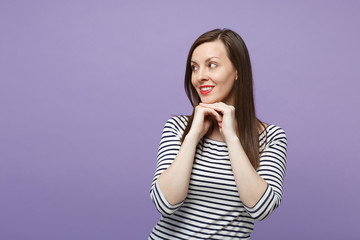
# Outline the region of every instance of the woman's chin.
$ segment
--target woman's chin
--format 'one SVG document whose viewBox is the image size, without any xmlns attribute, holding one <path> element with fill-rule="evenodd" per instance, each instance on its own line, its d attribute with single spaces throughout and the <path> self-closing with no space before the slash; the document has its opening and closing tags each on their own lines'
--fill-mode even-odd
<svg viewBox="0 0 360 240">
<path fill-rule="evenodd" d="M 201 103 L 208 104 L 212 104 L 216 102 L 211 101 L 201 101 Z"/>
<path fill-rule="evenodd" d="M 206 98 L 208 99 L 201 99 L 201 102 L 207 104 L 212 104 L 220 101 L 215 101 L 217 100 Z"/>
</svg>

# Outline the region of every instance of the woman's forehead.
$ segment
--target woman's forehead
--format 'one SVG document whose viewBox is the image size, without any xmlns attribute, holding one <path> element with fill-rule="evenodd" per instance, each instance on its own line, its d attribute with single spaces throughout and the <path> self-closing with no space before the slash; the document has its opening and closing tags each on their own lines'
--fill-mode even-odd
<svg viewBox="0 0 360 240">
<path fill-rule="evenodd" d="M 220 58 L 227 57 L 227 54 L 225 46 L 222 42 L 223 41 L 213 41 L 211 42 L 206 42 L 196 47 L 192 55 L 192 56 L 191 60 L 197 62 L 195 61 L 200 61 L 205 60 L 209 58 L 213 58 L 215 57 Z"/>
</svg>

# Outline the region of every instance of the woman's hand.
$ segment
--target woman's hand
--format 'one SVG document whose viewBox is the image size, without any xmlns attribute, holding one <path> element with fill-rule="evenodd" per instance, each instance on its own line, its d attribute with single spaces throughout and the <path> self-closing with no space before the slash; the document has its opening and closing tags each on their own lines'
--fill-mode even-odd
<svg viewBox="0 0 360 240">
<path fill-rule="evenodd" d="M 219 122 L 218 123 L 220 130 L 220 132 L 226 142 L 229 138 L 237 137 L 236 128 L 237 130 L 235 112 L 235 107 L 230 105 L 228 105 L 222 102 L 221 102 L 210 104 L 200 103 L 199 106 L 207 110 L 212 110 L 216 112 L 217 118 L 215 119 Z M 212 111 L 210 112 L 213 113 Z"/>
<path fill-rule="evenodd" d="M 215 118 L 218 122 L 222 122 L 222 117 L 220 113 L 213 108 L 205 106 L 201 105 L 196 106 L 191 128 L 188 134 L 188 135 L 196 137 L 198 141 L 199 140 L 207 133 L 210 127 L 212 122 L 212 118 Z"/>
</svg>

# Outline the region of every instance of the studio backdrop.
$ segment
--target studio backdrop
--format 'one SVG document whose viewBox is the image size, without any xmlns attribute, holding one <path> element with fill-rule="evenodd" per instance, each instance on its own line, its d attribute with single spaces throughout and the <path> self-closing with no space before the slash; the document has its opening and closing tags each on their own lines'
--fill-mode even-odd
<svg viewBox="0 0 360 240">
<path fill-rule="evenodd" d="M 357 239 L 360 234 L 358 223 L 360 188 L 359 133 L 360 43 L 359 21 L 360 2 L 356 1 L 264 1 L 260 0 L 198 1 L 155 1 L 94 0 L 50 1 L 0 0 L 0 240 L 80 240 L 146 239 L 160 216 L 149 196 L 150 186 L 156 165 L 157 150 L 164 124 L 172 115 L 191 114 L 192 108 L 184 92 L 183 83 L 187 53 L 192 43 L 200 34 L 215 28 L 229 28 L 239 33 L 248 46 L 253 68 L 257 116 L 265 122 L 278 125 L 285 130 L 288 140 L 287 170 L 281 206 L 267 219 L 256 223 L 252 239 L 328 239 Z"/>
</svg>

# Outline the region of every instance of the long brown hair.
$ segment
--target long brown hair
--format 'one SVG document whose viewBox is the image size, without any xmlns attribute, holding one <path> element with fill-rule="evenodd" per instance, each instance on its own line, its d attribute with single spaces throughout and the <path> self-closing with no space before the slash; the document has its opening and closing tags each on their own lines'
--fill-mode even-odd
<svg viewBox="0 0 360 240">
<path fill-rule="evenodd" d="M 233 90 L 235 94 L 235 113 L 238 130 L 238 134 L 241 144 L 251 163 L 255 170 L 259 167 L 259 130 L 262 125 L 265 129 L 265 125 L 256 117 L 253 93 L 253 81 L 251 65 L 249 54 L 246 46 L 242 38 L 235 32 L 229 29 L 216 29 L 203 34 L 194 42 L 189 51 L 187 59 L 184 85 L 186 93 L 194 109 L 198 105 L 201 101 L 196 89 L 192 86 L 191 79 L 192 74 L 191 61 L 192 55 L 196 47 L 206 42 L 210 42 L 218 40 L 222 41 L 227 51 L 227 55 L 233 65 L 237 71 L 238 75 L 238 80 L 234 82 Z M 182 137 L 181 141 L 183 141 L 191 127 L 194 114 L 194 110 L 190 118 Z"/>
</svg>

